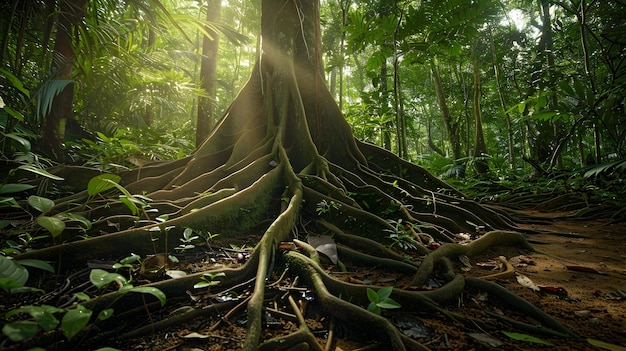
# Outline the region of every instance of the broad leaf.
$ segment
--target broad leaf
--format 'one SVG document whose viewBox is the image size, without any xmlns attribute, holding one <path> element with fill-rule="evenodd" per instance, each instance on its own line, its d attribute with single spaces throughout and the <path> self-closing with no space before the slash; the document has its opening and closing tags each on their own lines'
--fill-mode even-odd
<svg viewBox="0 0 626 351">
<path fill-rule="evenodd" d="M 41 212 L 46 212 L 52 208 L 55 204 L 54 201 L 47 198 L 33 195 L 28 198 L 28 204 L 35 209 Z"/>
<path fill-rule="evenodd" d="M 393 287 L 391 286 L 381 287 L 377 292 L 377 294 L 380 300 L 382 300 L 390 297 L 391 294 L 393 290 Z"/>
<path fill-rule="evenodd" d="M 44 261 L 37 259 L 19 259 L 21 260 L 16 260 L 16 262 L 23 266 L 27 266 L 40 269 L 46 271 L 50 272 L 54 272 L 54 268 L 48 263 Z"/>
<path fill-rule="evenodd" d="M 93 269 L 90 273 L 89 277 L 92 284 L 98 288 L 102 288 L 112 282 L 117 281 L 123 285 L 127 283 L 127 279 L 118 273 L 113 273 L 100 269 Z"/>
<path fill-rule="evenodd" d="M 109 189 L 116 187 L 117 183 L 121 180 L 120 176 L 113 174 L 101 174 L 91 179 L 88 184 L 87 190 L 89 196 L 93 196 Z"/>
<path fill-rule="evenodd" d="M 386 309 L 391 309 L 400 308 L 401 306 L 399 303 L 389 298 L 384 298 L 383 300 L 376 304 L 381 308 Z"/>
<path fill-rule="evenodd" d="M 21 287 L 25 284 L 28 279 L 29 274 L 27 269 L 17 263 L 13 260 L 9 259 L 4 256 L 0 255 L 0 287 L 9 288 L 9 289 Z"/>
<path fill-rule="evenodd" d="M 98 320 L 104 320 L 108 319 L 113 315 L 114 311 L 114 309 L 110 308 L 106 309 L 105 309 L 99 312 L 98 317 L 97 315 Z"/>
<path fill-rule="evenodd" d="M 147 294 L 150 294 L 154 296 L 160 301 L 162 307 L 163 306 L 164 306 L 166 302 L 166 296 L 162 291 L 157 288 L 153 287 L 147 287 L 141 286 L 143 287 L 134 287 L 129 291 L 134 292 L 135 292 Z"/>
<path fill-rule="evenodd" d="M 90 319 L 93 312 L 82 305 L 78 304 L 75 309 L 68 310 L 63 317 L 61 327 L 64 335 L 69 339 L 71 339 L 77 334 L 88 324 Z"/>
<path fill-rule="evenodd" d="M 380 299 L 378 295 L 373 289 L 369 288 L 367 288 L 367 293 L 368 299 L 370 302 L 377 303 L 381 300 Z"/>
<path fill-rule="evenodd" d="M 15 342 L 19 342 L 30 338 L 36 334 L 38 330 L 38 326 L 36 322 L 32 321 L 18 321 L 16 322 L 8 323 L 3 326 L 2 330 L 3 334 L 7 336 L 11 341 Z"/>
<path fill-rule="evenodd" d="M 50 232 L 53 237 L 57 237 L 64 231 L 65 227 L 65 223 L 58 218 L 45 216 L 41 216 L 36 219 L 37 223 L 42 227 L 46 229 Z"/>
</svg>

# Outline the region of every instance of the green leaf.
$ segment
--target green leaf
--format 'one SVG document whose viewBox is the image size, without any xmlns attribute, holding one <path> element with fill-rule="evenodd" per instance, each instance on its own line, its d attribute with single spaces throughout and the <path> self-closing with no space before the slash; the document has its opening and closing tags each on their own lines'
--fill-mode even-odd
<svg viewBox="0 0 626 351">
<path fill-rule="evenodd" d="M 30 99 L 30 91 L 24 87 L 24 86 L 21 80 L 16 76 L 10 72 L 4 69 L 0 68 L 0 74 L 1 74 L 6 77 L 8 81 L 10 81 L 12 85 Z"/>
<path fill-rule="evenodd" d="M 542 121 L 546 121 L 558 114 L 558 112 L 554 111 L 544 111 L 546 112 L 542 112 L 534 113 L 532 116 L 533 119 Z"/>
<path fill-rule="evenodd" d="M 82 305 L 78 304 L 75 309 L 68 310 L 63 317 L 61 327 L 62 330 L 67 339 L 71 339 L 83 329 L 88 323 L 90 319 L 93 312 Z"/>
<path fill-rule="evenodd" d="M 70 220 L 78 222 L 82 228 L 86 231 L 90 229 L 91 229 L 92 224 L 90 220 L 80 215 L 75 214 L 71 213 L 64 213 L 63 216 Z"/>
<path fill-rule="evenodd" d="M 599 340 L 588 338 L 587 337 L 587 342 L 593 346 L 613 351 L 626 351 L 626 347 L 620 346 L 613 344 L 607 343 Z"/>
<path fill-rule="evenodd" d="M 42 117 L 49 113 L 52 107 L 53 99 L 65 89 L 65 87 L 74 82 L 73 80 L 69 80 L 54 78 L 47 80 L 40 85 L 37 90 L 34 96 L 37 102 L 37 116 Z"/>
<path fill-rule="evenodd" d="M 36 322 L 32 321 L 18 321 L 5 324 L 2 329 L 3 334 L 7 336 L 11 341 L 15 342 L 19 342 L 28 339 L 35 335 L 38 331 L 38 326 Z"/>
<path fill-rule="evenodd" d="M 48 263 L 42 260 L 36 259 L 19 259 L 21 260 L 16 260 L 16 262 L 23 266 L 26 266 L 36 268 L 53 273 L 54 272 L 54 268 Z"/>
<path fill-rule="evenodd" d="M 24 286 L 27 280 L 29 275 L 28 270 L 13 260 L 9 259 L 4 256 L 0 255 L 0 287 L 8 288 L 10 289 Z"/>
<path fill-rule="evenodd" d="M 129 264 L 137 262 L 140 260 L 140 256 L 136 254 L 132 253 L 131 255 L 124 258 L 119 262 L 122 264 Z"/>
<path fill-rule="evenodd" d="M 46 229 L 50 232 L 53 237 L 57 237 L 64 231 L 65 227 L 65 223 L 58 218 L 45 216 L 41 216 L 36 219 L 37 223 L 42 227 Z"/>
<path fill-rule="evenodd" d="M 6 137 L 14 140 L 20 145 L 19 150 L 23 152 L 27 152 L 31 151 L 31 145 L 30 141 L 22 137 L 12 133 L 1 133 Z"/>
<path fill-rule="evenodd" d="M 87 294 L 83 292 L 78 292 L 73 295 L 78 299 L 82 301 L 87 301 L 91 300 L 91 297 Z"/>
<path fill-rule="evenodd" d="M 550 343 L 540 339 L 526 334 L 518 333 L 513 332 L 501 331 L 503 334 L 510 338 L 514 340 L 528 342 L 541 344 L 550 346 L 554 345 Z"/>
<path fill-rule="evenodd" d="M 31 165 L 22 165 L 16 168 L 19 169 L 31 172 L 48 178 L 54 180 L 56 180 L 61 181 L 65 179 L 63 178 L 48 172 L 46 170 L 35 167 Z"/>
<path fill-rule="evenodd" d="M 397 302 L 389 298 L 384 298 L 376 305 L 380 307 L 380 308 L 387 309 L 394 309 L 399 308 L 402 306 Z"/>
<path fill-rule="evenodd" d="M 140 287 L 134 287 L 129 291 L 134 292 L 146 294 L 150 294 L 154 296 L 160 301 L 162 307 L 163 306 L 164 306 L 166 302 L 166 296 L 160 289 L 153 287 L 147 287 L 144 286 Z"/>
<path fill-rule="evenodd" d="M 379 298 L 379 301 L 383 300 L 390 297 L 393 290 L 393 286 L 387 286 L 380 288 L 377 292 L 377 294 Z"/>
<path fill-rule="evenodd" d="M 41 212 L 46 212 L 52 208 L 55 204 L 54 201 L 47 198 L 33 195 L 28 197 L 28 204 L 35 209 Z"/>
<path fill-rule="evenodd" d="M 98 320 L 104 320 L 108 319 L 113 315 L 114 311 L 114 309 L 110 308 L 106 309 L 105 309 L 99 312 L 98 317 L 97 315 Z"/>
<path fill-rule="evenodd" d="M 6 184 L 0 185 L 0 194 L 16 193 L 28 190 L 35 188 L 34 185 L 9 183 L 10 184 Z"/>
<path fill-rule="evenodd" d="M 30 314 L 35 320 L 40 327 L 45 331 L 50 331 L 56 328 L 59 323 L 59 321 L 51 312 L 44 309 L 38 309 L 40 310 L 34 311 Z"/>
<path fill-rule="evenodd" d="M 115 348 L 107 347 L 102 347 L 104 348 L 100 348 L 94 351 L 122 351 L 120 350 Z"/>
<path fill-rule="evenodd" d="M 0 197 L 0 206 L 8 206 L 16 208 L 21 208 L 20 206 L 17 202 L 13 197 Z"/>
<path fill-rule="evenodd" d="M 14 110 L 12 107 L 5 105 L 3 108 L 7 113 L 17 120 L 21 122 L 24 122 L 25 119 L 23 114 L 18 111 Z"/>
<path fill-rule="evenodd" d="M 379 296 L 373 289 L 369 288 L 367 288 L 367 296 L 369 301 L 375 303 L 379 302 L 380 301 Z"/>
<path fill-rule="evenodd" d="M 118 199 L 128 207 L 133 215 L 137 215 L 138 211 L 138 209 L 136 205 L 130 199 L 130 198 L 124 196 L 120 196 Z"/>
<path fill-rule="evenodd" d="M 368 305 L 368 306 L 367 310 L 375 314 L 380 315 L 381 313 L 381 309 L 376 303 L 372 302 Z"/>
<path fill-rule="evenodd" d="M 113 273 L 100 269 L 93 269 L 90 273 L 90 280 L 95 287 L 101 288 L 107 285 L 112 282 L 117 281 L 125 285 L 127 281 L 125 277 L 118 273 Z"/>
<path fill-rule="evenodd" d="M 88 184 L 87 190 L 89 196 L 93 196 L 109 189 L 116 187 L 117 183 L 121 180 L 120 176 L 113 174 L 102 174 L 97 176 L 96 176 L 91 179 Z"/>
<path fill-rule="evenodd" d="M 206 288 L 207 287 L 219 285 L 222 282 L 216 281 L 203 281 L 196 283 L 193 287 L 196 289 Z"/>
</svg>

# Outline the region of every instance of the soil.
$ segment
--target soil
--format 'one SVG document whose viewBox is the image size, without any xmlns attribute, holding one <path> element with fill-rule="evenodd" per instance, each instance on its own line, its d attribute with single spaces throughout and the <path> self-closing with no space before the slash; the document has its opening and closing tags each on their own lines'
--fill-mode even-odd
<svg viewBox="0 0 626 351">
<path fill-rule="evenodd" d="M 470 267 L 458 261 L 455 268 L 467 276 L 480 277 L 497 274 L 504 265 L 497 258 L 504 255 L 515 271 L 490 278 L 540 308 L 580 336 L 579 340 L 526 333 L 538 339 L 530 341 L 513 340 L 501 331 L 525 333 L 492 316 L 500 315 L 532 324 L 533 320 L 516 312 L 515 308 L 483 292 L 467 290 L 458 306 L 446 307 L 452 312 L 486 321 L 488 326 L 464 325 L 442 316 L 399 309 L 383 310 L 383 315 L 389 318 L 408 335 L 417 339 L 428 348 L 435 350 L 481 350 L 502 349 L 525 350 L 600 350 L 604 348 L 591 345 L 587 338 L 614 345 L 605 345 L 606 349 L 625 350 L 626 340 L 626 223 L 613 223 L 608 220 L 577 220 L 561 218 L 563 214 L 529 213 L 544 219 L 542 224 L 528 224 L 521 226 L 541 233 L 528 235 L 528 239 L 539 252 L 530 252 L 517 248 L 499 247 L 469 260 Z M 123 350 L 237 350 L 245 336 L 245 309 L 234 308 L 248 295 L 242 290 L 232 302 L 223 304 L 224 310 L 219 317 L 208 315 L 138 337 L 103 343 L 102 338 L 94 344 L 84 339 L 80 349 L 96 349 L 105 345 Z M 289 278 L 284 278 L 282 288 L 269 291 L 264 339 L 287 335 L 298 330 L 298 322 L 285 296 L 296 296 L 308 324 L 321 345 L 325 345 L 332 330 L 335 350 L 374 349 L 385 350 L 385 345 L 373 345 L 367 335 L 358 334 L 358 320 L 347 325 L 327 319 L 316 304 L 313 292 L 300 288 Z M 347 266 L 349 273 L 341 273 L 331 264 L 326 269 L 337 278 L 355 283 L 368 283 L 406 288 L 411 277 L 392 274 L 388 272 Z M 152 312 L 148 321 L 145 317 L 129 317 L 112 335 L 118 335 L 149 324 L 193 305 L 197 309 L 210 305 L 210 300 L 190 292 L 190 296 L 168 303 L 169 307 Z M 519 276 L 526 276 L 535 286 L 536 291 L 517 282 Z M 227 261 L 232 265 L 245 258 L 245 254 L 230 254 Z M 112 332 L 104 328 L 94 329 L 91 335 Z M 206 252 L 206 248 L 195 248 L 199 252 Z M 206 268 L 193 263 L 196 269 Z M 205 264 L 225 264 L 213 261 Z M 235 311 L 230 315 L 224 315 L 230 310 Z"/>
</svg>

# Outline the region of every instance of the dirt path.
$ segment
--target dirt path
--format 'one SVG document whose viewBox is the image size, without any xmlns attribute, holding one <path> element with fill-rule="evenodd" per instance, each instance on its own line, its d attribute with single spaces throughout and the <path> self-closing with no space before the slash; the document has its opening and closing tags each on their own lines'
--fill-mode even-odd
<svg viewBox="0 0 626 351">
<path fill-rule="evenodd" d="M 527 276 L 538 286 L 564 288 L 568 296 L 561 296 L 543 291 L 535 292 L 514 282 L 506 285 L 506 287 L 532 302 L 582 336 L 626 347 L 626 277 L 626 227 L 624 223 L 612 224 L 607 220 L 579 221 L 559 219 L 558 215 L 552 214 L 553 225 L 526 225 L 525 228 L 533 229 L 548 230 L 560 233 L 533 234 L 528 238 L 536 249 L 546 254 L 535 253 L 530 255 L 534 264 L 523 267 L 516 267 L 516 271 Z M 561 344 L 564 349 L 573 349 L 588 350 L 599 349 L 582 342 Z"/>
</svg>

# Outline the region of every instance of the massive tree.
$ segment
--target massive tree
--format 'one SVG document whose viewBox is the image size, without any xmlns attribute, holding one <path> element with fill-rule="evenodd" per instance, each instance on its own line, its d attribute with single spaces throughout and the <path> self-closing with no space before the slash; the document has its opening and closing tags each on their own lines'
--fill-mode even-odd
<svg viewBox="0 0 626 351">
<path fill-rule="evenodd" d="M 305 240 L 319 237 L 335 241 L 339 257 L 329 254 L 333 265 L 377 266 L 407 276 L 406 284 L 396 286 L 390 295 L 406 311 L 435 313 L 455 321 L 486 325 L 483 321 L 444 310 L 446 303 L 457 303 L 465 288 L 477 288 L 501 298 L 542 324 L 542 329 L 520 322 L 515 325 L 558 335 L 573 336 L 569 330 L 538 309 L 494 283 L 455 274 L 449 258 L 476 254 L 494 245 L 517 245 L 532 250 L 508 216 L 464 199 L 462 195 L 421 168 L 399 158 L 388 151 L 356 140 L 324 83 L 320 51 L 319 14 L 318 1 L 263 0 L 261 34 L 257 63 L 248 81 L 208 138 L 190 157 L 152 165 L 120 174 L 119 189 L 123 186 L 126 196 L 120 200 L 103 198 L 92 189 L 60 199 L 44 216 L 73 213 L 93 219 L 85 241 L 85 233 L 67 228 L 55 241 L 63 243 L 22 254 L 17 259 L 37 258 L 56 262 L 60 273 L 84 265 L 87 260 L 171 252 L 186 228 L 218 234 L 217 243 L 256 243 L 246 262 L 234 267 L 214 266 L 209 271 L 149 284 L 162 290 L 170 300 L 184 296 L 207 273 L 225 273 L 211 290 L 213 296 L 233 290 L 250 292 L 242 305 L 246 308 L 247 331 L 242 349 L 301 349 L 303 342 L 310 349 L 322 349 L 300 317 L 300 329 L 290 335 L 266 340 L 263 335 L 266 294 L 289 281 L 292 302 L 304 288 L 313 293 L 318 310 L 333 321 L 367 333 L 370 338 L 394 350 L 427 348 L 401 333 L 387 318 L 362 308 L 369 303 L 367 289 L 379 290 L 380 286 L 359 285 L 341 281 L 323 269 L 319 253 Z M 114 306 L 116 311 L 144 305 L 145 300 L 131 294 L 120 299 L 115 291 L 84 303 L 95 312 Z M 130 194 L 142 194 L 147 204 L 136 216 L 125 215 Z M 76 183 L 93 175 L 84 169 L 65 168 L 56 172 Z M 215 307 L 189 311 L 175 316 L 175 322 L 216 312 L 222 304 L 216 302 Z M 454 243 L 457 233 L 474 233 L 480 237 L 466 246 Z M 404 251 L 388 249 L 394 238 L 408 240 Z M 436 289 L 420 289 L 434 276 L 442 285 Z M 168 317 L 144 330 L 169 326 Z M 298 308 L 292 312 L 301 317 Z"/>
</svg>

